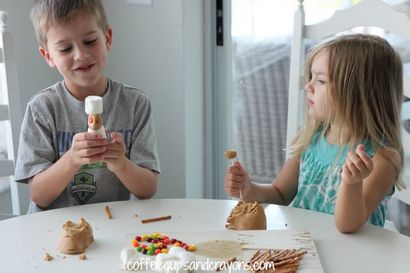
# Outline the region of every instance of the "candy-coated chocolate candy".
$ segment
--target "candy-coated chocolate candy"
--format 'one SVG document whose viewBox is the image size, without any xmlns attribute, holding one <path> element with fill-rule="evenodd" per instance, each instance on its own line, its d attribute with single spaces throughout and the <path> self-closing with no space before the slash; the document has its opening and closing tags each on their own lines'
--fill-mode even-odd
<svg viewBox="0 0 410 273">
<path fill-rule="evenodd" d="M 131 242 L 134 247 L 138 247 L 139 246 L 139 242 L 136 240 L 132 240 Z"/>
<path fill-rule="evenodd" d="M 195 251 L 196 250 L 196 246 L 194 245 L 190 245 L 188 248 L 189 251 Z"/>
<path fill-rule="evenodd" d="M 189 245 L 182 241 L 174 238 L 170 239 L 167 235 L 162 235 L 159 233 L 153 233 L 149 235 L 145 234 L 141 236 L 136 236 L 135 239 L 131 240 L 131 244 L 135 247 L 137 251 L 147 255 L 156 255 L 160 253 L 168 253 L 168 245 L 176 246 L 177 247 L 181 247 L 188 251 L 195 251 L 196 249 L 195 245 Z M 143 244 L 142 242 L 148 242 L 147 244 Z"/>
</svg>

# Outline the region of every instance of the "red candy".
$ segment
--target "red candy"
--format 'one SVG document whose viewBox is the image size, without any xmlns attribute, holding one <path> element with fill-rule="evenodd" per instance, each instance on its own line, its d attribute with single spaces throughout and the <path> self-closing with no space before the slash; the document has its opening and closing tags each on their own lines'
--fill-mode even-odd
<svg viewBox="0 0 410 273">
<path fill-rule="evenodd" d="M 139 246 L 139 242 L 136 240 L 132 240 L 132 242 L 131 242 L 134 247 L 138 247 Z"/>
</svg>

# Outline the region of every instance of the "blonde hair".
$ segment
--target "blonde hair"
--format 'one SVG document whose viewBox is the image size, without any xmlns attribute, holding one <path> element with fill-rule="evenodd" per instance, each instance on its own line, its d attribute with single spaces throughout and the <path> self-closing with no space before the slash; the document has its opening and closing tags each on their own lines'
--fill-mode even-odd
<svg viewBox="0 0 410 273">
<path fill-rule="evenodd" d="M 37 40 L 40 46 L 47 49 L 47 32 L 53 25 L 61 23 L 67 23 L 74 19 L 78 14 L 83 13 L 88 16 L 94 17 L 95 18 L 100 29 L 104 32 L 109 28 L 105 11 L 101 0 L 33 0 L 33 7 L 31 11 L 31 16 Z"/>
<path fill-rule="evenodd" d="M 337 126 L 338 143 L 347 145 L 350 151 L 354 151 L 356 146 L 364 140 L 369 140 L 374 151 L 390 161 L 394 166 L 397 173 L 396 185 L 399 189 L 403 187 L 401 176 L 403 165 L 403 148 L 401 140 L 401 122 L 400 115 L 403 98 L 403 71 L 402 62 L 399 56 L 387 41 L 377 36 L 360 34 L 351 34 L 337 37 L 331 40 L 327 40 L 313 48 L 308 54 L 305 69 L 305 77 L 308 82 L 312 77 L 311 68 L 313 61 L 318 54 L 325 51 L 328 53 L 328 108 L 333 111 L 326 121 L 320 122 L 306 115 L 306 126 L 299 131 L 294 143 L 288 148 L 293 156 L 299 156 L 310 143 L 313 136 L 321 127 L 324 135 L 332 123 Z"/>
</svg>

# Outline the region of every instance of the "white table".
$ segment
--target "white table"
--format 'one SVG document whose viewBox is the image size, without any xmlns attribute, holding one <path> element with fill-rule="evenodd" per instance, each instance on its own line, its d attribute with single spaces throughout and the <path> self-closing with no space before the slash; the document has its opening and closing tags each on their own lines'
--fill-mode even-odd
<svg viewBox="0 0 410 273">
<path fill-rule="evenodd" d="M 117 272 L 120 264 L 119 254 L 124 245 L 125 234 L 140 234 L 146 232 L 183 232 L 224 230 L 225 220 L 237 201 L 223 200 L 180 199 L 150 199 L 152 200 L 115 202 L 80 206 L 54 210 L 0 221 L 0 272 Z M 342 234 L 335 228 L 332 216 L 305 210 L 273 205 L 268 205 L 265 209 L 268 220 L 268 229 L 286 229 L 312 232 L 324 271 L 333 273 L 382 272 L 410 272 L 410 238 L 367 224 L 356 234 Z M 68 255 L 63 259 L 57 248 L 62 225 L 67 220 L 78 221 L 82 216 L 92 225 L 96 241 L 86 250 L 87 260 L 83 261 L 79 260 L 77 255 L 72 256 Z M 142 224 L 141 219 L 167 215 L 172 215 L 172 220 Z M 52 262 L 47 262 L 41 259 L 46 251 L 56 258 Z M 112 220 L 107 219 L 103 209 L 107 204 L 110 208 L 113 216 Z"/>
</svg>

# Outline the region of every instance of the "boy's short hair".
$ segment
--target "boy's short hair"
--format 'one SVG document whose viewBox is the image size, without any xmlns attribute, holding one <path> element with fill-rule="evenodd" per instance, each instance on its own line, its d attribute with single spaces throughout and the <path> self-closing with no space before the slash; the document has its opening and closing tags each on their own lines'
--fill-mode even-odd
<svg viewBox="0 0 410 273">
<path fill-rule="evenodd" d="M 33 7 L 31 13 L 31 18 L 33 23 L 36 36 L 38 42 L 41 47 L 47 48 L 47 31 L 55 24 L 68 22 L 80 13 L 82 12 L 86 15 L 94 17 L 101 30 L 105 32 L 109 27 L 106 14 L 103 5 L 102 0 L 33 0 Z"/>
</svg>

